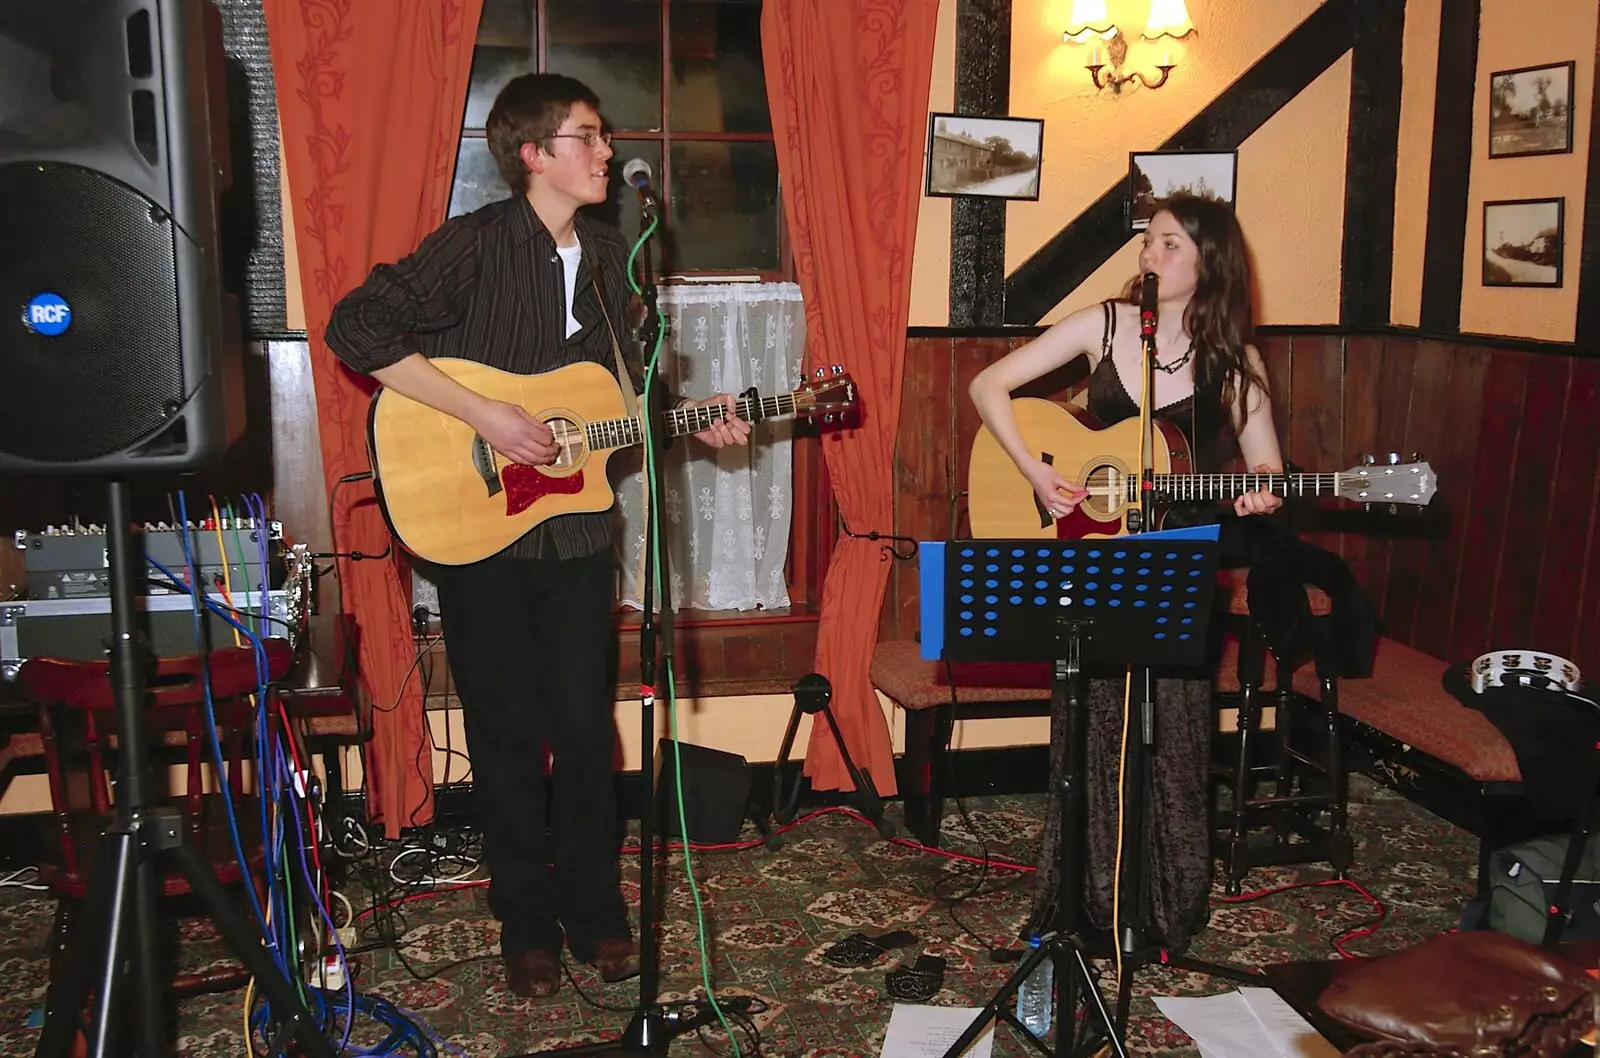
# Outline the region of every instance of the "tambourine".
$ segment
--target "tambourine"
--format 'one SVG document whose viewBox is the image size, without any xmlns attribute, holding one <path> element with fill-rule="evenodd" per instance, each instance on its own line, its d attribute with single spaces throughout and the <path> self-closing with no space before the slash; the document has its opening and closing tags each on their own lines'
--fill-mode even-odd
<svg viewBox="0 0 1600 1058">
<path fill-rule="evenodd" d="M 1581 672 L 1573 662 L 1552 653 L 1527 650 L 1505 650 L 1486 653 L 1476 658 L 1470 667 L 1471 686 L 1477 694 L 1493 687 L 1525 687 L 1577 694 L 1581 681 Z"/>
</svg>

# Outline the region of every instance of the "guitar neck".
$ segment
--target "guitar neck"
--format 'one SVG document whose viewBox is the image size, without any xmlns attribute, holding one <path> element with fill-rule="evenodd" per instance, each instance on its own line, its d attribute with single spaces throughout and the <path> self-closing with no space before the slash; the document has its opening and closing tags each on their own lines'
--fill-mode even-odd
<svg viewBox="0 0 1600 1058">
<path fill-rule="evenodd" d="M 1295 498 L 1338 495 L 1342 484 L 1353 476 L 1341 473 L 1286 474 L 1255 473 L 1233 474 L 1154 474 L 1154 487 L 1157 492 L 1172 499 L 1201 501 L 1233 498 L 1248 492 L 1266 491 L 1281 496 Z M 1129 497 L 1135 497 L 1139 484 L 1137 476 L 1130 476 Z"/>
<path fill-rule="evenodd" d="M 610 450 L 642 443 L 644 439 L 644 426 L 640 416 L 588 422 L 584 427 L 586 443 L 591 450 Z M 667 435 L 674 438 L 702 431 L 727 418 L 729 409 L 726 404 L 719 404 L 677 408 L 666 412 L 665 425 Z M 766 419 L 793 415 L 796 410 L 795 395 L 791 393 L 768 397 L 740 397 L 735 399 L 735 412 L 739 418 L 752 423 Z"/>
</svg>

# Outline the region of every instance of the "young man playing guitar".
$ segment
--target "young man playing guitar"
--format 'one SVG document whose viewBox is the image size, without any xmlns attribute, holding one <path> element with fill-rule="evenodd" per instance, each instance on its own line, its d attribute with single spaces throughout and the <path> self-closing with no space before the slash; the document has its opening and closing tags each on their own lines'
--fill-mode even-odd
<svg viewBox="0 0 1600 1058">
<path fill-rule="evenodd" d="M 608 512 L 566 514 L 541 524 L 498 554 L 481 562 L 427 568 L 438 589 L 447 656 L 462 707 L 490 882 L 488 902 L 502 925 L 501 946 L 508 989 L 526 998 L 549 995 L 559 989 L 563 940 L 578 960 L 595 966 L 607 981 L 637 973 L 637 955 L 620 889 L 613 753 L 613 515 Z M 534 375 L 583 360 L 614 366 L 626 337 L 627 245 L 617 231 L 577 212 L 607 200 L 610 135 L 604 131 L 597 96 L 581 82 L 556 74 L 527 74 L 514 79 L 499 93 L 486 122 L 488 146 L 513 196 L 443 223 L 407 259 L 379 266 L 335 307 L 325 337 L 342 362 L 402 395 L 466 422 L 499 454 L 522 465 L 549 466 L 559 454 L 551 429 L 520 406 L 485 398 L 452 379 L 429 361 L 433 355 L 471 359 L 510 372 Z M 726 403 L 729 416 L 694 436 L 714 448 L 747 442 L 750 426 L 733 414 L 733 398 L 721 395 L 697 404 Z M 554 802 L 548 814 L 554 849 L 547 848 L 544 746 L 551 752 Z"/>
</svg>

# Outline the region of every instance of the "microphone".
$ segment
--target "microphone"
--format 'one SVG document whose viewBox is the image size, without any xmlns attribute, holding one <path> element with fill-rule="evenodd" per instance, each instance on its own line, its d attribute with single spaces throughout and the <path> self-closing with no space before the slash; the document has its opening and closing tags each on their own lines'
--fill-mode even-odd
<svg viewBox="0 0 1600 1058">
<path fill-rule="evenodd" d="M 624 182 L 635 188 L 639 198 L 641 209 L 648 215 L 653 215 L 658 205 L 652 185 L 653 175 L 649 163 L 639 158 L 632 158 L 623 166 L 622 175 Z"/>
<path fill-rule="evenodd" d="M 1140 331 L 1142 339 L 1153 339 L 1155 334 L 1157 310 L 1158 286 L 1158 277 L 1153 273 L 1146 273 L 1143 277 L 1141 284 L 1140 313 Z"/>
</svg>

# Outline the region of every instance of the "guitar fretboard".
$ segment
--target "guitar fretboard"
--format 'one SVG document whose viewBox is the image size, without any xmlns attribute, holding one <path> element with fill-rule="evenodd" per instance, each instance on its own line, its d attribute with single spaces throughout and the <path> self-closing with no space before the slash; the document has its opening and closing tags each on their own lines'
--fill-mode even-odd
<svg viewBox="0 0 1600 1058">
<path fill-rule="evenodd" d="M 1231 498 L 1249 492 L 1266 491 L 1286 497 L 1336 496 L 1342 487 L 1364 487 L 1365 476 L 1344 473 L 1280 474 L 1257 473 L 1234 474 L 1157 474 L 1152 477 L 1156 493 L 1176 499 L 1198 501 Z M 1128 495 L 1130 500 L 1136 498 L 1140 482 L 1136 474 L 1128 477 Z"/>
<path fill-rule="evenodd" d="M 585 443 L 590 450 L 609 450 L 643 443 L 644 427 L 640 416 L 588 422 L 584 426 Z M 665 414 L 666 431 L 669 437 L 677 437 L 702 431 L 728 417 L 727 404 L 676 408 Z M 793 393 L 767 397 L 741 397 L 734 400 L 737 417 L 749 422 L 757 422 L 767 418 L 793 415 L 797 408 Z"/>
</svg>

